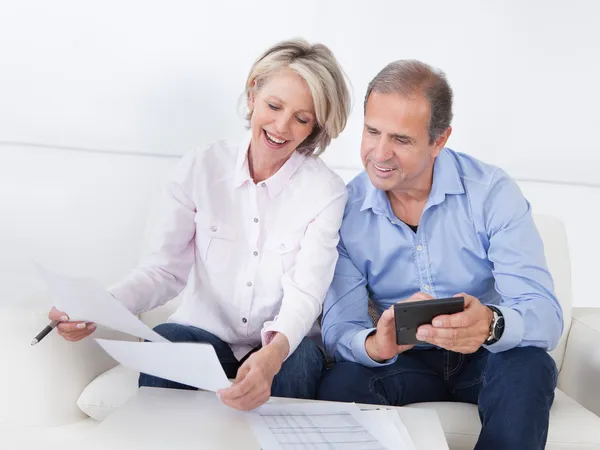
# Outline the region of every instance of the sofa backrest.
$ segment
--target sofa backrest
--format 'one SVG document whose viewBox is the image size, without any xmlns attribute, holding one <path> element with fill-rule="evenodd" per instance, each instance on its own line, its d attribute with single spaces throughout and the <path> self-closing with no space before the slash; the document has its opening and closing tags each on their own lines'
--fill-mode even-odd
<svg viewBox="0 0 600 450">
<path fill-rule="evenodd" d="M 560 220 L 554 217 L 545 215 L 534 215 L 534 220 L 543 241 L 548 266 L 554 280 L 555 292 L 563 310 L 564 326 L 563 332 L 558 345 L 550 354 L 554 359 L 559 370 L 561 369 L 564 356 L 567 338 L 571 326 L 572 308 L 571 273 L 571 265 L 568 244 L 564 226 Z"/>
</svg>

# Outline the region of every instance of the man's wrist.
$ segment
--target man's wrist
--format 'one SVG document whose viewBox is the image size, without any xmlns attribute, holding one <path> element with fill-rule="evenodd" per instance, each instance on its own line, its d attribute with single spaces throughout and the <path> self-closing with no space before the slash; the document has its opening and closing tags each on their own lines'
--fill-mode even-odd
<svg viewBox="0 0 600 450">
<path fill-rule="evenodd" d="M 489 333 L 487 338 L 484 343 L 486 345 L 491 345 L 497 342 L 502 336 L 504 329 L 504 318 L 502 313 L 499 309 L 494 306 L 490 305 L 486 305 L 488 310 L 491 315 L 491 319 L 489 323 Z"/>
<path fill-rule="evenodd" d="M 368 356 L 374 361 L 379 363 L 384 361 L 385 359 L 380 357 L 378 351 L 378 346 L 375 338 L 376 330 L 374 332 L 368 335 L 365 341 L 365 350 Z"/>
</svg>

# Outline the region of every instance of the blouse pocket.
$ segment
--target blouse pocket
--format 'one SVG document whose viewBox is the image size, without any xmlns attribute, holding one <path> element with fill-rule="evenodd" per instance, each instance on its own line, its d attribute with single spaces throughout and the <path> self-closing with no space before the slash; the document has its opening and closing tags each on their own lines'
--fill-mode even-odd
<svg viewBox="0 0 600 450">
<path fill-rule="evenodd" d="M 231 269 L 231 263 L 235 255 L 236 243 L 236 233 L 234 229 L 226 224 L 215 221 L 211 221 L 210 218 L 204 217 L 200 214 L 196 214 L 194 219 L 196 224 L 196 242 L 197 250 L 208 272 L 221 273 L 225 272 Z"/>
<path fill-rule="evenodd" d="M 300 249 L 301 242 L 304 236 L 303 232 L 284 235 L 278 235 L 274 236 L 265 243 L 265 247 L 272 257 L 275 264 L 282 274 L 291 271 L 295 265 L 297 255 Z"/>
</svg>

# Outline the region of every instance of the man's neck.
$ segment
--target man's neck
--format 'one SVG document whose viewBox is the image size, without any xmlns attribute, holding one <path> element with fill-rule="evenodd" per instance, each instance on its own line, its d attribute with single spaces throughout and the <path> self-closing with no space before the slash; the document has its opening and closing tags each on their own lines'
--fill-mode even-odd
<svg viewBox="0 0 600 450">
<path fill-rule="evenodd" d="M 418 225 L 423 211 L 428 200 L 431 191 L 433 179 L 433 168 L 429 173 L 424 175 L 420 180 L 414 180 L 410 187 L 403 189 L 390 190 L 387 193 L 392 210 L 397 218 L 410 225 Z"/>
</svg>

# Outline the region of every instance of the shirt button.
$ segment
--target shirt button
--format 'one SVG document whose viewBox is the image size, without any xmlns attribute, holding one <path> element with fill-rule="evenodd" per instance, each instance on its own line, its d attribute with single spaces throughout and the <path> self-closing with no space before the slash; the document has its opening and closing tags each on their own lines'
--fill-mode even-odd
<svg viewBox="0 0 600 450">
<path fill-rule="evenodd" d="M 424 290 L 428 291 L 430 290 L 430 286 L 431 285 L 427 284 L 425 285 L 424 286 Z"/>
<path fill-rule="evenodd" d="M 258 254 L 258 251 L 254 251 L 253 254 L 254 256 L 258 256 L 259 252 Z"/>
<path fill-rule="evenodd" d="M 423 249 L 422 245 L 418 245 L 417 248 L 417 249 L 419 252 L 423 250 Z"/>
<path fill-rule="evenodd" d="M 254 223 L 258 223 L 259 221 L 259 219 L 257 218 L 255 218 L 253 219 Z"/>
<path fill-rule="evenodd" d="M 245 284 L 249 287 L 253 286 L 252 285 L 252 283 L 253 282 L 249 281 Z"/>
<path fill-rule="evenodd" d="M 242 318 L 242 321 L 245 325 L 247 323 L 247 319 L 246 318 Z"/>
<path fill-rule="evenodd" d="M 214 232 L 216 232 L 218 229 L 218 227 L 214 225 L 211 227 L 211 231 Z"/>
</svg>

